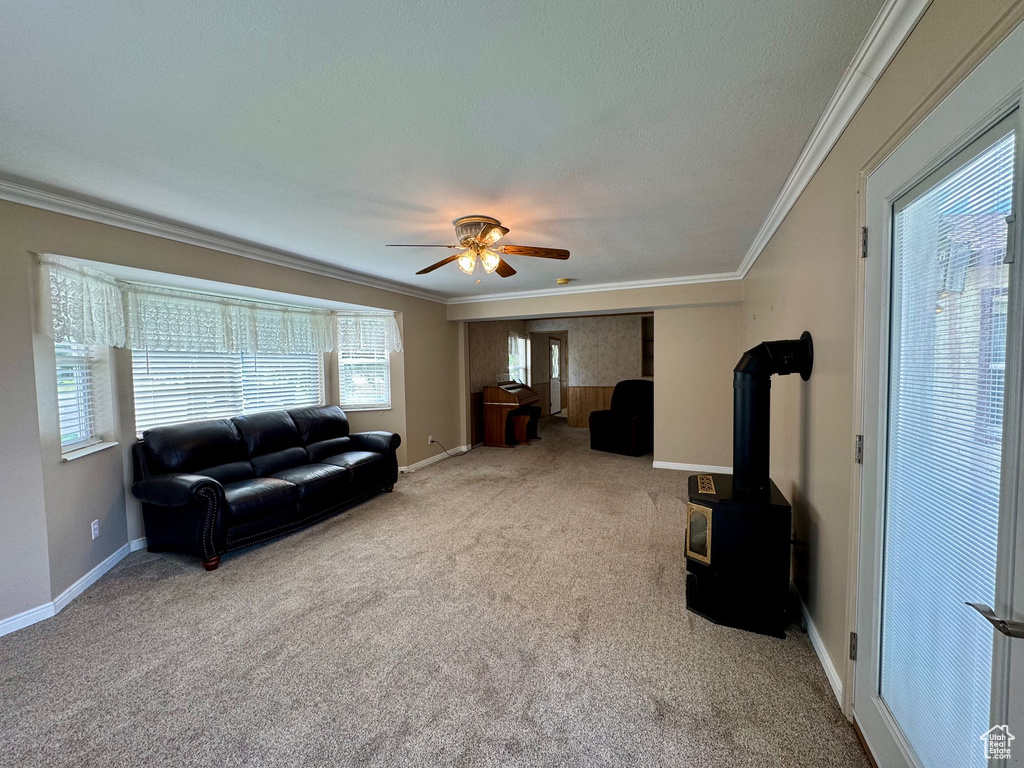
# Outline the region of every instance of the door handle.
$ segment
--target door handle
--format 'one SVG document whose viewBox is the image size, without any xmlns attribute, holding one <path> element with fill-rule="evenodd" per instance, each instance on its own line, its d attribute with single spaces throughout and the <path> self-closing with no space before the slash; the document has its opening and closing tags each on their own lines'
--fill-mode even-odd
<svg viewBox="0 0 1024 768">
<path fill-rule="evenodd" d="M 975 609 L 997 629 L 1001 633 L 1012 638 L 1024 638 L 1024 622 L 1011 621 L 1003 619 L 997 616 L 991 608 L 985 604 L 969 602 L 965 604 Z"/>
</svg>

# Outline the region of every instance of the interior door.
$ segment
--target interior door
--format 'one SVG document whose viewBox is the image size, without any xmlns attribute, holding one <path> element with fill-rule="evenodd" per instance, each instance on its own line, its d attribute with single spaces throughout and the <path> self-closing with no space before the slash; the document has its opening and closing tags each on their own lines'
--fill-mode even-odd
<svg viewBox="0 0 1024 768">
<path fill-rule="evenodd" d="M 550 370 L 550 413 L 554 414 L 561 411 L 561 346 L 560 339 L 554 338 L 549 338 Z"/>
<path fill-rule="evenodd" d="M 976 603 L 991 616 L 1011 621 L 1024 619 L 1023 568 L 1021 499 L 1022 381 L 1024 307 L 1020 253 L 1021 113 L 1018 96 L 1006 98 L 1007 83 L 1019 85 L 1024 72 L 1024 30 L 1018 30 L 967 80 L 868 179 L 869 254 L 865 269 L 864 456 L 861 491 L 857 644 L 853 713 L 880 767 L 958 768 L 987 765 L 986 747 L 1008 744 L 1015 728 L 1024 746 L 1023 641 L 1004 634 L 967 603 Z M 1018 748 L 1010 763 L 1024 765 L 1024 749 Z"/>
</svg>

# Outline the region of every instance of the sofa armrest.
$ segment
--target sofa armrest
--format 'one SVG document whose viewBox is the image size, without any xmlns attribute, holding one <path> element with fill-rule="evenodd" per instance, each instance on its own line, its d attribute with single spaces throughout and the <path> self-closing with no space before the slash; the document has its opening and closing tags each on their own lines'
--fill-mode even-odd
<svg viewBox="0 0 1024 768">
<path fill-rule="evenodd" d="M 190 474 L 174 474 L 151 477 L 132 484 L 132 494 L 141 501 L 162 506 L 185 506 L 202 501 L 201 491 L 211 488 L 219 498 L 223 498 L 223 487 L 219 482 L 207 476 Z"/>
<path fill-rule="evenodd" d="M 592 427 L 596 424 L 599 426 L 606 424 L 610 424 L 615 422 L 615 412 L 608 410 L 594 410 L 596 411 L 591 411 L 588 417 L 588 424 Z"/>
<path fill-rule="evenodd" d="M 350 444 L 354 449 L 386 454 L 395 452 L 401 443 L 401 439 L 398 434 L 385 431 L 373 431 L 371 432 L 353 433 L 349 434 Z"/>
</svg>

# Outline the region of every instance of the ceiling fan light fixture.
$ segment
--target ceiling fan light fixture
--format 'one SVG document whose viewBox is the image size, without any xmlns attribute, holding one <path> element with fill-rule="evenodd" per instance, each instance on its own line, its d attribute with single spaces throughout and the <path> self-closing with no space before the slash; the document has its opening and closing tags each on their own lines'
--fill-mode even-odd
<svg viewBox="0 0 1024 768">
<path fill-rule="evenodd" d="M 479 237 L 480 242 L 487 246 L 492 245 L 508 233 L 509 229 L 498 225 L 485 225 Z"/>
<path fill-rule="evenodd" d="M 480 255 L 480 261 L 486 272 L 489 274 L 495 271 L 501 261 L 501 257 L 497 254 L 489 250 L 484 250 Z"/>
<path fill-rule="evenodd" d="M 500 254 L 563 260 L 569 259 L 569 250 L 553 248 L 502 244 L 496 247 L 495 243 L 505 236 L 510 230 L 493 217 L 476 215 L 458 218 L 453 222 L 459 245 L 437 244 L 395 244 L 391 247 L 409 247 L 465 249 L 462 253 L 450 255 L 416 272 L 417 275 L 425 275 L 455 261 L 460 270 L 469 276 L 473 275 L 478 260 L 487 274 L 495 272 L 502 278 L 513 277 L 517 272 Z M 569 279 L 559 279 L 559 284 L 565 284 Z"/>
<path fill-rule="evenodd" d="M 476 254 L 472 251 L 467 251 L 458 257 L 457 263 L 460 269 L 461 270 L 468 275 L 472 275 L 476 264 Z"/>
<path fill-rule="evenodd" d="M 477 241 L 479 236 L 484 233 L 485 229 L 492 227 L 500 227 L 500 221 L 491 217 L 475 215 L 463 217 L 456 219 L 453 223 L 455 227 L 457 241 L 465 247 L 469 247 L 469 243 Z"/>
</svg>

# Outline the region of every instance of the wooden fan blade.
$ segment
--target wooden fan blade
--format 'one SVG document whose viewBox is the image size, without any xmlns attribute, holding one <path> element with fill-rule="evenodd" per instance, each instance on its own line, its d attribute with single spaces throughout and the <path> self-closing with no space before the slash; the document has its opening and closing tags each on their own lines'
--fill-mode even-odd
<svg viewBox="0 0 1024 768">
<path fill-rule="evenodd" d="M 568 259 L 570 255 L 569 250 L 538 247 L 511 245 L 504 245 L 495 247 L 499 252 L 510 255 L 547 258 L 563 260 Z"/>
<path fill-rule="evenodd" d="M 500 277 L 505 278 L 510 277 L 516 274 L 516 270 L 512 268 L 509 264 L 502 259 L 499 259 L 499 263 L 495 270 Z"/>
<path fill-rule="evenodd" d="M 457 245 L 447 245 L 425 244 L 386 244 L 385 247 L 434 247 L 454 249 L 456 248 L 460 248 L 463 246 Z"/>
<path fill-rule="evenodd" d="M 415 273 L 418 275 L 429 273 L 459 258 L 460 253 L 450 256 L 435 263 Z"/>
</svg>

